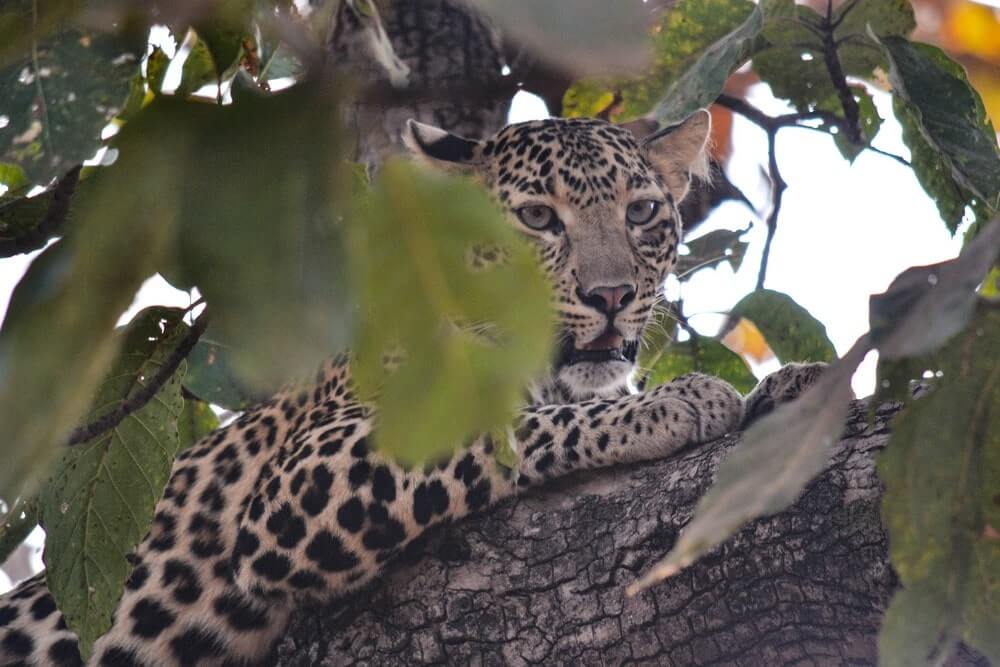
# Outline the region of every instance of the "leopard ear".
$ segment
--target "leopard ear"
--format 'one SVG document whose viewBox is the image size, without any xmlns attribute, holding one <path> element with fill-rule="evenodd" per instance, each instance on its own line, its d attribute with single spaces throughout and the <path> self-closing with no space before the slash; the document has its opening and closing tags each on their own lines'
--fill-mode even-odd
<svg viewBox="0 0 1000 667">
<path fill-rule="evenodd" d="M 702 109 L 695 112 L 679 124 L 665 128 L 646 137 L 642 143 L 643 150 L 653 166 L 665 181 L 676 202 L 681 202 L 688 192 L 692 177 L 707 179 L 710 172 L 707 146 L 711 128 L 711 115 L 707 110 Z"/>
<path fill-rule="evenodd" d="M 418 122 L 410 118 L 403 132 L 403 141 L 412 154 L 422 161 L 440 169 L 453 172 L 469 172 L 479 164 L 481 154 L 481 142 L 470 140 L 450 133 L 440 128 Z"/>
</svg>

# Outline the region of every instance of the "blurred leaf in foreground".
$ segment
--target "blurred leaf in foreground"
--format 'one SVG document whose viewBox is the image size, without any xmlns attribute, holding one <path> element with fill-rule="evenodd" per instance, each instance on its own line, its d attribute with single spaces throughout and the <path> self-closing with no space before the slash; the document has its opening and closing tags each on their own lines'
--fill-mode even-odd
<svg viewBox="0 0 1000 667">
<path fill-rule="evenodd" d="M 670 9 L 661 11 L 652 30 L 652 64 L 642 75 L 616 78 L 590 78 L 577 81 L 566 91 L 563 102 L 563 113 L 567 116 L 593 116 L 606 108 L 618 95 L 621 106 L 614 109 L 610 118 L 616 121 L 634 118 L 650 112 L 673 81 L 677 79 L 705 49 L 740 25 L 755 8 L 749 0 L 682 0 Z M 635 35 L 634 39 L 638 41 L 646 36 Z"/>
<path fill-rule="evenodd" d="M 176 211 L 168 205 L 149 206 L 149 202 L 171 202 L 177 197 L 178 141 L 164 141 L 156 153 L 143 150 L 147 135 L 172 137 L 157 114 L 144 114 L 127 125 L 116 139 L 122 154 L 114 165 L 96 172 L 74 198 L 74 223 L 60 242 L 50 247 L 33 263 L 14 291 L 10 310 L 0 331 L 0 441 L 4 442 L 4 465 L 0 470 L 0 497 L 13 498 L 32 486 L 86 410 L 95 387 L 113 358 L 119 340 L 111 333 L 118 318 L 131 301 L 139 286 L 162 265 L 174 240 Z"/>
<path fill-rule="evenodd" d="M 882 514 L 888 529 L 892 563 L 903 585 L 887 611 L 879 643 L 880 663 L 891 667 L 945 662 L 960 640 L 986 654 L 993 663 L 1000 659 L 1000 520 L 1000 395 L 1000 307 L 979 299 L 976 311 L 964 333 L 938 352 L 918 360 L 918 366 L 942 373 L 927 395 L 915 401 L 895 419 L 890 444 L 879 458 L 879 476 L 886 485 Z"/>
<path fill-rule="evenodd" d="M 505 0 L 472 0 L 471 4 L 492 18 L 513 40 L 533 49 L 535 53 L 567 71 L 579 74 L 633 71 L 649 63 L 649 44 L 646 37 L 649 28 L 648 9 L 640 2 L 617 3 L 604 0 L 566 0 L 556 3 L 545 0 L 523 0 L 519 3 Z"/>
<path fill-rule="evenodd" d="M 548 282 L 541 272 L 534 251 L 502 217 L 488 195 L 470 181 L 425 173 L 406 163 L 392 162 L 385 166 L 356 223 L 351 225 L 353 267 L 366 309 L 357 335 L 355 377 L 364 395 L 378 394 L 377 446 L 405 461 L 416 461 L 454 448 L 472 434 L 502 427 L 512 418 L 526 382 L 542 370 L 549 355 L 552 317 Z M 398 345 L 406 351 L 406 359 L 398 369 L 387 374 L 382 355 Z"/>
</svg>

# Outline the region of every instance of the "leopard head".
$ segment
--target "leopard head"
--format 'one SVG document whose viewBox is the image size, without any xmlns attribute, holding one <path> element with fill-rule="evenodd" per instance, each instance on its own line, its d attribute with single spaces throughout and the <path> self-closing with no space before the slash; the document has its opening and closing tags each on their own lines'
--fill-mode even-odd
<svg viewBox="0 0 1000 667">
<path fill-rule="evenodd" d="M 681 234 L 678 206 L 687 193 L 692 176 L 706 171 L 706 148 L 710 127 L 710 115 L 702 109 L 675 126 L 638 141 L 629 130 L 595 119 L 550 119 L 509 125 L 487 140 L 474 141 L 410 120 L 404 133 L 404 141 L 419 158 L 447 171 L 467 173 L 479 179 L 508 210 L 510 223 L 537 244 L 543 265 L 555 288 L 560 337 L 548 384 L 556 386 L 564 397 L 572 400 L 617 394 L 624 389 L 635 366 L 639 344 L 665 280 L 675 263 Z"/>
</svg>

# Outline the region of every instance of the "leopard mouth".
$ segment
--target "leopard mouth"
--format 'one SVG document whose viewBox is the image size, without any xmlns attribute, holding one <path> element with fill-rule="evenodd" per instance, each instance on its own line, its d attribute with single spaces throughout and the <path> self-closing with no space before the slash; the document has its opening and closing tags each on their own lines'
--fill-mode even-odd
<svg viewBox="0 0 1000 667">
<path fill-rule="evenodd" d="M 579 348 L 575 347 L 574 342 L 570 337 L 563 338 L 556 363 L 557 368 L 568 366 L 579 363 L 598 363 L 613 362 L 634 363 L 638 352 L 638 340 L 626 340 L 613 329 L 609 330 L 593 341 Z"/>
</svg>

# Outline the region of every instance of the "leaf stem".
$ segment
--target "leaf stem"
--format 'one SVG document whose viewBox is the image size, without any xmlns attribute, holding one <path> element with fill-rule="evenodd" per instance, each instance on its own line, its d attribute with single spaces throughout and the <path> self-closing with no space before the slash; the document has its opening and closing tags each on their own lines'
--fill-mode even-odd
<svg viewBox="0 0 1000 667">
<path fill-rule="evenodd" d="M 106 414 L 74 430 L 70 435 L 66 444 L 72 446 L 87 442 L 100 435 L 115 428 L 128 416 L 141 409 L 152 399 L 175 372 L 183 360 L 187 357 L 207 328 L 211 318 L 207 307 L 194 322 L 189 331 L 146 384 L 133 395 Z"/>
</svg>

